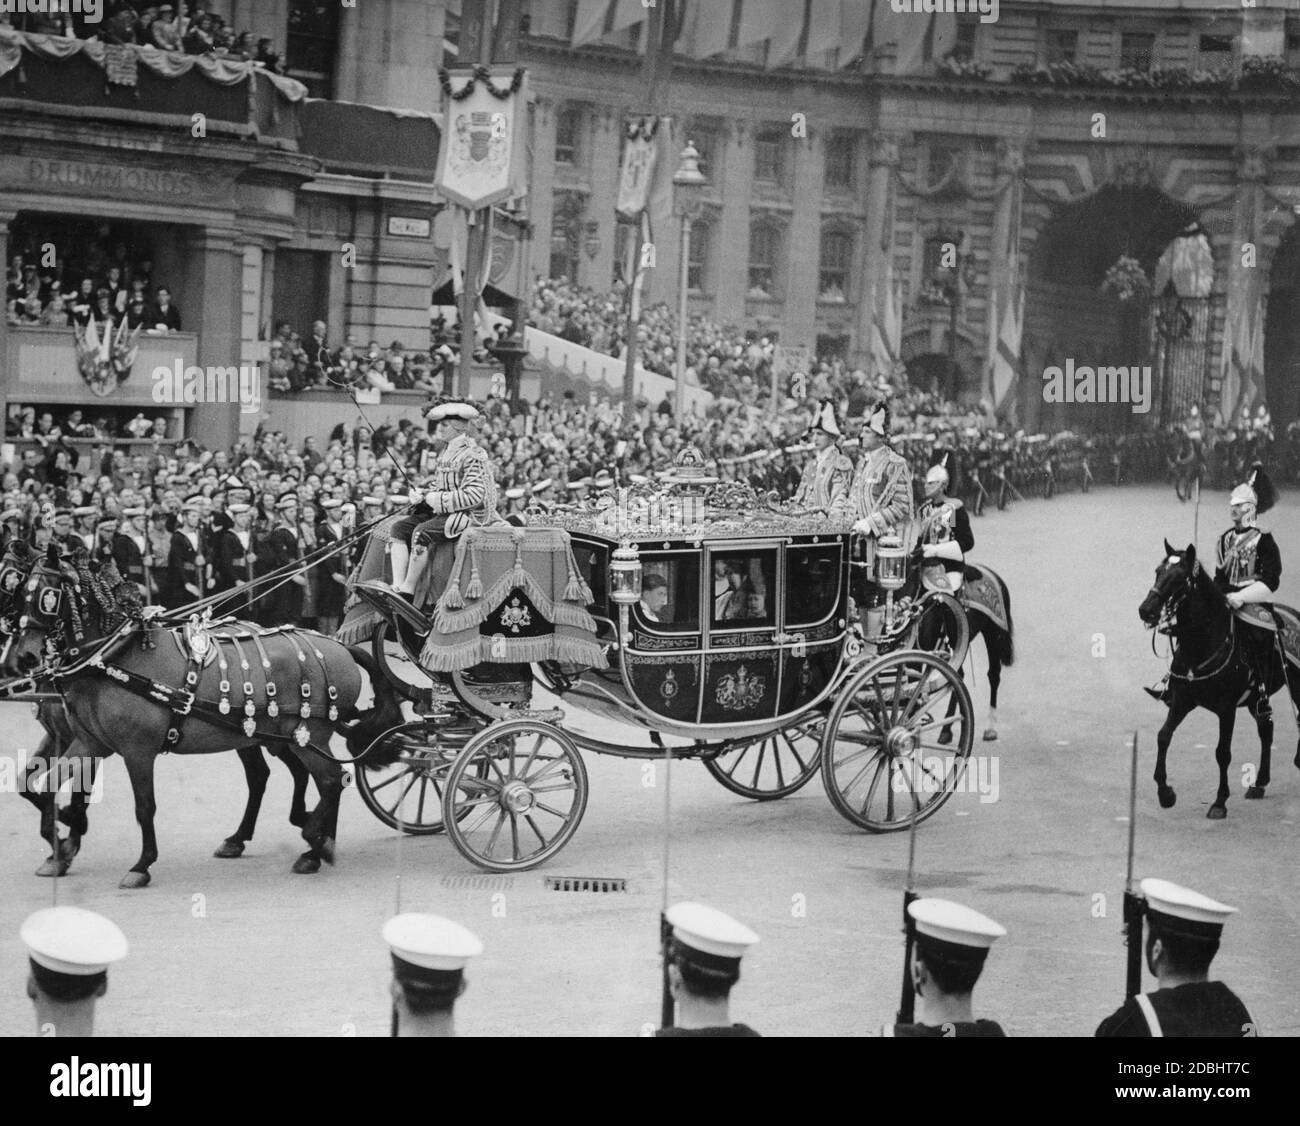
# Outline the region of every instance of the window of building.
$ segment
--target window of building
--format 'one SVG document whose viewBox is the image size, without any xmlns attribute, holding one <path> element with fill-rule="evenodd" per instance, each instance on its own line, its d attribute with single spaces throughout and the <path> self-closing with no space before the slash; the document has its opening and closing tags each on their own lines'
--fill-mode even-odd
<svg viewBox="0 0 1300 1126">
<path fill-rule="evenodd" d="M 977 31 L 979 26 L 978 20 L 973 19 L 957 20 L 956 33 L 956 43 L 952 52 L 954 57 L 964 60 L 968 60 L 974 58 Z"/>
<path fill-rule="evenodd" d="M 694 222 L 691 227 L 689 252 L 687 266 L 687 289 L 693 292 L 701 292 L 705 289 L 711 232 L 708 224 L 703 222 Z"/>
<path fill-rule="evenodd" d="M 856 152 L 855 134 L 850 130 L 838 129 L 833 131 L 827 141 L 825 169 L 825 186 L 830 189 L 845 191 L 851 191 L 853 187 Z"/>
<path fill-rule="evenodd" d="M 710 129 L 704 128 L 693 128 L 689 135 L 689 139 L 694 145 L 699 155 L 698 165 L 702 174 L 716 185 L 717 181 L 716 177 L 719 170 L 714 165 L 718 139 L 717 133 Z"/>
<path fill-rule="evenodd" d="M 775 294 L 777 267 L 780 245 L 780 232 L 769 224 L 760 224 L 751 228 L 749 260 L 749 296 L 759 298 L 772 298 Z"/>
<path fill-rule="evenodd" d="M 770 130 L 759 134 L 755 144 L 755 180 L 771 183 L 781 183 L 783 176 L 783 160 L 784 132 L 776 130 Z"/>
<path fill-rule="evenodd" d="M 579 140 L 582 116 L 580 110 L 575 107 L 566 107 L 560 110 L 557 119 L 555 152 L 554 157 L 556 164 L 576 165 L 579 152 Z"/>
<path fill-rule="evenodd" d="M 1078 34 L 1077 30 L 1055 29 L 1048 29 L 1046 39 L 1046 60 L 1047 64 L 1066 62 L 1074 62 L 1077 56 Z"/>
<path fill-rule="evenodd" d="M 844 302 L 848 295 L 852 253 L 852 240 L 848 234 L 838 231 L 827 231 L 821 236 L 819 283 L 819 300 Z"/>
<path fill-rule="evenodd" d="M 549 277 L 557 279 L 563 277 L 576 282 L 578 278 L 584 201 L 578 193 L 564 192 L 556 194 L 554 201 L 549 263 Z"/>
<path fill-rule="evenodd" d="M 1205 69 L 1212 69 L 1230 64 L 1233 58 L 1234 46 L 1233 38 L 1229 35 L 1215 34 L 1203 34 L 1199 36 L 1198 52 L 1201 66 Z"/>
<path fill-rule="evenodd" d="M 1154 61 L 1155 35 L 1150 33 L 1123 33 L 1121 37 L 1121 45 L 1120 64 L 1121 68 L 1132 69 L 1144 72 L 1150 71 Z"/>
<path fill-rule="evenodd" d="M 339 5 L 313 0 L 289 0 L 285 63 L 287 74 L 305 84 L 311 97 L 330 99 L 333 95 L 334 77 L 339 35 Z"/>
</svg>

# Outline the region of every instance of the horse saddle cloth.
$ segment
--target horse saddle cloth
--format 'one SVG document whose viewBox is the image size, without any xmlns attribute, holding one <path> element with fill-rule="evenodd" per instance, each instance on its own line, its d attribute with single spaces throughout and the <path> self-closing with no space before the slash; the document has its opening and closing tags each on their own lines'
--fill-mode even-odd
<svg viewBox="0 0 1300 1126">
<path fill-rule="evenodd" d="M 992 574 L 968 564 L 965 568 L 965 580 L 958 593 L 959 599 L 968 610 L 976 610 L 989 618 L 1003 630 L 1007 629 L 1007 613 L 1000 585 Z"/>
<path fill-rule="evenodd" d="M 1272 632 L 1277 631 L 1277 624 L 1266 606 L 1259 604 L 1247 604 L 1234 611 L 1235 617 L 1243 623 Z"/>
<path fill-rule="evenodd" d="M 1282 648 L 1288 663 L 1300 669 L 1300 613 L 1288 606 L 1274 604 L 1274 615 Z"/>
</svg>

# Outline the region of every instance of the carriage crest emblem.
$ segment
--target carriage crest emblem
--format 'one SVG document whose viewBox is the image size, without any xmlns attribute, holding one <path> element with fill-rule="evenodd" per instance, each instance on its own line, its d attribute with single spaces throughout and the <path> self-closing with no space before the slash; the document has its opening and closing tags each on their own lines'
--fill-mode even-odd
<svg viewBox="0 0 1300 1126">
<path fill-rule="evenodd" d="M 502 610 L 499 617 L 502 626 L 517 634 L 521 628 L 526 628 L 531 625 L 532 619 L 528 608 L 522 605 L 519 598 L 515 595 Z"/>
<path fill-rule="evenodd" d="M 41 591 L 39 599 L 39 609 L 42 616 L 53 617 L 57 615 L 61 602 L 61 590 L 54 587 L 47 587 Z"/>
<path fill-rule="evenodd" d="M 765 690 L 765 679 L 760 676 L 752 676 L 742 664 L 734 674 L 729 673 L 721 678 L 716 689 L 715 698 L 718 705 L 727 710 L 741 710 L 754 707 L 760 702 Z"/>
<path fill-rule="evenodd" d="M 22 574 L 17 568 L 7 568 L 0 579 L 0 588 L 6 594 L 11 595 L 16 591 L 22 580 Z"/>
<path fill-rule="evenodd" d="M 679 690 L 674 671 L 670 668 L 660 686 L 659 691 L 662 698 L 666 701 L 671 701 L 677 694 Z"/>
</svg>

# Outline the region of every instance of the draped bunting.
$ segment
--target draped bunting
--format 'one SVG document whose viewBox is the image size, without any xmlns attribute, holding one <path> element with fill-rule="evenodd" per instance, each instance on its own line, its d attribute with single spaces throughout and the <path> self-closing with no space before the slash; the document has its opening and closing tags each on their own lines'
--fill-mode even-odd
<svg viewBox="0 0 1300 1126">
<path fill-rule="evenodd" d="M 166 79 L 175 79 L 197 68 L 204 77 L 218 85 L 233 86 L 250 80 L 253 73 L 260 72 L 288 102 L 299 102 L 305 98 L 308 89 L 298 81 L 272 72 L 249 61 L 209 56 L 196 56 L 164 51 L 152 46 L 124 46 L 116 52 L 134 52 L 140 65 Z M 46 59 L 63 60 L 82 53 L 100 68 L 107 70 L 110 54 L 105 44 L 97 40 L 86 40 L 21 32 L 0 26 L 0 78 L 20 66 L 23 49 Z"/>
</svg>

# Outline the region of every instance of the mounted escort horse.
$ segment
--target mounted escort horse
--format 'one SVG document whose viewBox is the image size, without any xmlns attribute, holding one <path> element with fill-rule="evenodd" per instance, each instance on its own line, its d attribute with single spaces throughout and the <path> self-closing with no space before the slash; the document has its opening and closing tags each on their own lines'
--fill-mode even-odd
<svg viewBox="0 0 1300 1126">
<path fill-rule="evenodd" d="M 1232 739 L 1237 708 L 1249 707 L 1255 717 L 1260 739 L 1260 768 L 1244 797 L 1262 799 L 1269 784 L 1274 726 L 1269 698 L 1286 684 L 1293 702 L 1300 700 L 1300 615 L 1294 609 L 1275 603 L 1271 617 L 1259 604 L 1232 609 L 1225 594 L 1198 559 L 1194 544 L 1179 552 L 1165 541 L 1165 555 L 1156 570 L 1154 583 L 1138 609 L 1144 625 L 1172 637 L 1174 648 L 1168 686 L 1158 697 L 1168 705 L 1167 717 L 1158 734 L 1154 776 L 1161 808 L 1173 807 L 1177 795 L 1167 781 L 1166 757 L 1174 731 L 1196 707 L 1206 708 L 1219 718 L 1219 739 L 1214 752 L 1219 769 L 1219 788 L 1206 817 L 1216 820 L 1225 818 Z M 1248 630 L 1262 632 L 1268 652 L 1264 682 L 1252 668 Z M 1300 768 L 1300 745 L 1294 763 Z"/>
<path fill-rule="evenodd" d="M 370 675 L 370 656 L 310 631 L 286 627 L 267 629 L 230 619 L 212 623 L 195 617 L 185 626 L 151 619 L 126 585 L 110 590 L 102 574 L 92 567 L 83 574 L 52 551 L 34 567 L 22 593 L 20 628 L 5 663 L 5 672 L 19 676 L 40 666 L 47 649 L 60 661 L 47 676 L 64 700 L 71 728 L 86 753 L 98 758 L 121 753 L 130 776 L 142 838 L 142 855 L 120 883 L 126 889 L 147 885 L 157 854 L 153 765 L 159 753 L 200 754 L 263 746 L 286 750 L 299 760 L 316 783 L 321 802 L 307 816 L 301 832 L 310 847 L 293 865 L 294 872 L 311 873 L 333 858 L 342 770 L 327 748 L 332 734 L 341 733 L 353 754 L 366 750 L 375 735 L 403 720 L 395 697 L 381 677 Z M 261 796 L 251 775 L 249 805 L 239 831 L 222 846 L 235 849 L 249 836 Z M 370 681 L 376 703 L 364 714 L 356 708 L 365 676 Z"/>
</svg>

